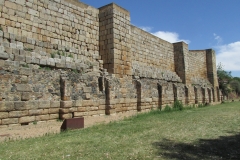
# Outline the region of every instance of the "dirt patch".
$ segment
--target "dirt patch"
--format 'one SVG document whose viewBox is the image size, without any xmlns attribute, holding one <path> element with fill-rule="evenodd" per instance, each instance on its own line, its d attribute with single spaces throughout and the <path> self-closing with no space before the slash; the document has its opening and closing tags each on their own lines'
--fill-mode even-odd
<svg viewBox="0 0 240 160">
<path fill-rule="evenodd" d="M 50 121 L 46 121 L 38 122 L 34 124 L 33 123 L 29 123 L 28 125 L 23 126 L 15 125 L 8 127 L 4 128 L 0 128 L 0 141 L 9 140 L 16 140 L 34 137 L 37 137 L 53 133 L 60 133 L 60 128 L 62 124 L 62 122 L 60 121 L 52 120 Z M 108 123 L 112 121 L 122 120 L 123 118 L 131 116 L 137 114 L 136 112 L 127 112 L 125 113 L 120 113 L 108 116 L 104 115 L 105 116 L 97 116 L 85 117 L 84 120 L 84 124 L 85 128 L 98 124 L 103 123 Z"/>
</svg>

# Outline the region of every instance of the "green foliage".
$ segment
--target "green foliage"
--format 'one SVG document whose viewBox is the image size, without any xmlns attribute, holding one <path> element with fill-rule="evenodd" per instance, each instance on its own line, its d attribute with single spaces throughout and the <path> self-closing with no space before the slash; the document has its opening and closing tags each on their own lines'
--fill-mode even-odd
<svg viewBox="0 0 240 160">
<path fill-rule="evenodd" d="M 67 56 L 73 58 L 73 56 L 74 55 L 70 54 Z"/>
<path fill-rule="evenodd" d="M 223 66 L 220 62 L 217 67 L 217 71 L 219 86 L 220 90 L 222 91 L 223 95 L 228 96 L 229 94 L 234 92 L 238 97 L 240 94 L 240 78 L 238 77 L 233 77 L 231 76 L 231 72 L 225 71 L 223 68 Z"/>
<path fill-rule="evenodd" d="M 183 106 L 184 107 L 182 103 L 183 102 L 179 102 L 181 101 L 176 100 L 173 105 L 173 109 L 176 110 L 181 110 L 179 111 L 183 110 Z"/>
<path fill-rule="evenodd" d="M 33 49 L 31 48 L 24 48 L 25 51 L 33 51 Z"/>
<path fill-rule="evenodd" d="M 33 124 L 36 125 L 37 123 L 36 119 L 34 122 L 33 120 Z"/>
<path fill-rule="evenodd" d="M 51 58 L 55 58 L 55 53 L 51 53 Z"/>
<path fill-rule="evenodd" d="M 74 69 L 71 70 L 73 71 L 71 72 L 78 73 L 78 70 Z"/>
<path fill-rule="evenodd" d="M 204 105 L 200 103 L 201 104 L 198 104 L 199 109 L 200 108 L 204 107 Z"/>
<path fill-rule="evenodd" d="M 239 135 L 239 129 L 240 117 L 239 115 L 240 111 L 239 102 L 235 102 L 198 109 L 176 112 L 164 113 L 160 116 L 153 112 L 140 114 L 123 120 L 106 124 L 99 124 L 80 130 L 71 130 L 57 134 L 50 134 L 48 133 L 41 137 L 31 138 L 20 140 L 0 142 L 0 151 L 1 159 L 78 159 L 148 159 L 233 159 L 237 156 L 239 148 L 236 139 L 222 139 L 223 136 L 233 137 L 231 135 Z M 212 147 L 214 152 L 208 152 Z M 226 151 L 227 148 L 231 148 L 231 150 Z M 156 110 L 156 113 L 161 111 Z"/>
<path fill-rule="evenodd" d="M 163 111 L 165 112 L 169 112 L 173 110 L 172 109 L 169 105 L 166 105 Z"/>
<path fill-rule="evenodd" d="M 29 68 L 29 66 L 26 62 L 26 64 L 22 64 L 21 66 L 27 68 Z"/>
<path fill-rule="evenodd" d="M 0 25 L 0 31 L 3 31 L 3 29 Z"/>
</svg>

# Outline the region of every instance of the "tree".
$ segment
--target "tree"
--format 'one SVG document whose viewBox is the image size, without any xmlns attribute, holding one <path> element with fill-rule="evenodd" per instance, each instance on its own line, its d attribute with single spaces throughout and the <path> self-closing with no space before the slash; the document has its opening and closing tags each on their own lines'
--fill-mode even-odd
<svg viewBox="0 0 240 160">
<path fill-rule="evenodd" d="M 230 91 L 231 93 L 231 89 L 229 87 L 229 85 L 228 85 L 232 78 L 231 73 L 232 72 L 228 72 L 223 69 L 223 66 L 220 62 L 217 67 L 217 73 L 219 85 L 219 87 L 221 90 L 223 94 L 223 95 L 227 96 Z"/>
<path fill-rule="evenodd" d="M 235 95 L 240 96 L 240 78 L 238 77 L 233 77 L 231 76 L 231 72 L 225 71 L 223 68 L 223 66 L 220 62 L 217 67 L 217 73 L 218 77 L 219 87 L 221 90 L 223 94 L 224 95 L 228 97 L 229 93 L 233 93 L 233 91 Z"/>
</svg>

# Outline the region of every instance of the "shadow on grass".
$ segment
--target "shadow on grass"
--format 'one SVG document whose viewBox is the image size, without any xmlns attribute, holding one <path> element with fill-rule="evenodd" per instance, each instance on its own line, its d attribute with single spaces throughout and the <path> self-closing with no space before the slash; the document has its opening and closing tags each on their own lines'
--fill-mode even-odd
<svg viewBox="0 0 240 160">
<path fill-rule="evenodd" d="M 180 160 L 185 159 L 190 160 L 209 159 L 213 160 L 214 159 L 218 160 L 220 159 L 227 160 L 231 160 L 240 159 L 240 133 L 238 133 L 238 134 L 230 136 L 224 136 L 220 137 L 217 139 L 201 139 L 196 143 L 192 144 L 184 143 L 179 143 L 166 139 L 161 140 L 163 141 L 153 143 L 154 146 L 159 149 L 158 156 L 163 158 L 170 159 L 176 159 Z"/>
</svg>

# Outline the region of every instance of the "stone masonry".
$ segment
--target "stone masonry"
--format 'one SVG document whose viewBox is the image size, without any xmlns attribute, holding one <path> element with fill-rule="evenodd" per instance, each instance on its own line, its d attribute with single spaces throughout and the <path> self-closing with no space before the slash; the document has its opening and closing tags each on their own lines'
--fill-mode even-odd
<svg viewBox="0 0 240 160">
<path fill-rule="evenodd" d="M 112 3 L 97 9 L 76 0 L 0 0 L 0 127 L 29 124 L 35 121 L 45 121 L 85 116 L 95 116 L 115 114 L 123 112 L 139 112 L 163 107 L 172 104 L 178 100 L 187 105 L 194 104 L 220 102 L 220 95 L 216 72 L 216 60 L 215 53 L 212 49 L 202 50 L 190 50 L 185 42 L 170 43 L 161 39 L 130 24 L 130 12 L 121 7 Z"/>
</svg>

